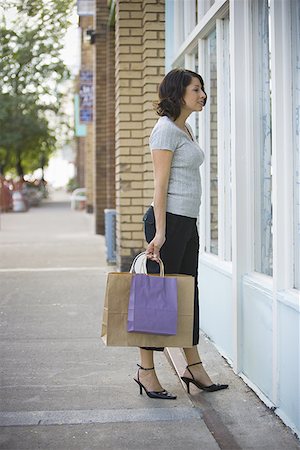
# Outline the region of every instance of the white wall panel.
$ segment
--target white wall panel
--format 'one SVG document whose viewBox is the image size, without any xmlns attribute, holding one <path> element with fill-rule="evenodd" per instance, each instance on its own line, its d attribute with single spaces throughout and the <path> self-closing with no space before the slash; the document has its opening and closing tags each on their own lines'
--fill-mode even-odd
<svg viewBox="0 0 300 450">
<path fill-rule="evenodd" d="M 241 332 L 242 342 L 241 348 L 242 362 L 242 371 L 266 396 L 272 400 L 272 334 L 273 330 L 272 321 L 272 291 L 264 288 L 247 277 L 244 279 L 243 286 L 242 312 L 241 317 L 242 322 L 241 326 L 242 334 Z"/>
<path fill-rule="evenodd" d="M 223 271 L 217 271 L 215 267 L 201 260 L 199 272 L 200 316 L 200 327 L 216 344 L 220 352 L 230 360 L 233 358 L 233 336 L 232 332 L 233 328 L 232 317 L 232 281 L 230 273 Z"/>
<path fill-rule="evenodd" d="M 300 312 L 296 302 L 288 302 L 289 296 L 287 293 L 278 296 L 278 369 L 279 373 L 278 396 L 278 405 L 279 409 L 285 416 L 285 418 L 289 418 L 289 423 L 293 422 L 295 427 L 300 431 L 300 355 L 299 351 L 300 345 Z"/>
</svg>

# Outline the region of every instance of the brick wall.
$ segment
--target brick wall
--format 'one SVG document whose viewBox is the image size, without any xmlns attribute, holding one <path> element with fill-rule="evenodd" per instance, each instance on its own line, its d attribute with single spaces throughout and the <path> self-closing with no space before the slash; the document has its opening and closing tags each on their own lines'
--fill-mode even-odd
<svg viewBox="0 0 300 450">
<path fill-rule="evenodd" d="M 158 86 L 165 74 L 165 61 L 164 57 L 165 53 L 165 4 L 164 0 L 151 1 L 144 0 L 143 4 L 144 8 L 143 21 L 143 151 L 143 205 L 145 210 L 151 203 L 153 198 L 153 175 L 151 155 L 149 149 L 149 137 L 152 129 L 158 117 L 153 107 L 153 102 L 158 99 Z"/>
<path fill-rule="evenodd" d="M 157 119 L 152 103 L 157 97 L 157 87 L 164 73 L 164 0 L 121 0 L 116 3 L 116 73 L 116 198 L 117 220 L 117 245 L 118 265 L 121 270 L 127 270 L 134 256 L 145 247 L 142 219 L 145 208 L 151 201 L 153 193 L 153 181 L 152 168 L 148 144 L 149 134 Z"/>
<path fill-rule="evenodd" d="M 76 168 L 76 182 L 78 186 L 83 187 L 85 186 L 85 151 L 84 138 L 80 137 L 77 137 L 76 140 L 76 164 L 75 162 Z"/>
<path fill-rule="evenodd" d="M 104 212 L 105 208 L 115 208 L 115 140 L 114 133 L 115 129 L 114 118 L 115 93 L 114 84 L 114 30 L 109 26 L 108 22 L 109 12 L 107 0 L 97 0 L 94 23 L 94 28 L 96 32 L 96 41 L 94 46 L 94 95 L 95 103 L 94 114 L 95 118 L 94 123 L 94 201 L 95 223 L 95 230 L 97 234 L 104 234 L 105 230 L 104 221 Z"/>
<path fill-rule="evenodd" d="M 85 184 L 87 196 L 86 209 L 87 213 L 92 213 L 93 211 L 94 196 L 93 185 L 93 179 L 94 175 L 93 166 L 93 139 L 94 141 L 93 132 L 94 128 L 93 127 L 93 123 L 89 123 L 87 126 L 87 135 L 85 139 Z"/>
<path fill-rule="evenodd" d="M 114 209 L 116 204 L 115 173 L 115 30 L 113 26 L 108 26 L 107 29 L 106 54 L 106 131 L 106 185 L 107 183 L 106 192 L 106 208 L 110 208 Z"/>
</svg>

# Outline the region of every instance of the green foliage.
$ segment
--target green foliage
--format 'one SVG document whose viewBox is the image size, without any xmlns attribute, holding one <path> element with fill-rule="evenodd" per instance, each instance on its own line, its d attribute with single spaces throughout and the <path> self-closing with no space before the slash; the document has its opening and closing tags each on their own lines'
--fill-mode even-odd
<svg viewBox="0 0 300 450">
<path fill-rule="evenodd" d="M 28 171 L 34 170 L 47 162 L 50 155 L 55 149 L 58 135 L 65 123 L 62 111 L 63 91 L 62 85 L 70 76 L 69 72 L 63 62 L 60 53 L 63 46 L 63 38 L 69 24 L 68 19 L 74 5 L 73 0 L 7 0 L 0 4 L 0 9 L 4 2 L 6 11 L 0 24 L 0 46 L 1 50 L 0 69 L 0 86 L 1 90 L 0 99 L 0 171 L 5 172 L 15 167 L 17 173 L 21 176 Z"/>
<path fill-rule="evenodd" d="M 48 163 L 48 159 L 55 147 L 56 140 L 54 133 L 50 128 L 48 122 L 45 117 L 39 115 L 39 106 L 32 102 L 30 103 L 26 97 L 19 98 L 8 94 L 0 94 L 0 102 L 1 106 L 0 113 L 1 144 L 0 151 L 0 171 L 3 173 L 14 168 L 19 176 L 23 177 L 24 173 L 30 172 Z"/>
<path fill-rule="evenodd" d="M 77 183 L 76 177 L 72 177 L 74 178 L 70 178 L 68 182 L 66 187 L 67 191 L 67 192 L 71 192 L 78 188 L 79 188 L 78 181 Z"/>
</svg>

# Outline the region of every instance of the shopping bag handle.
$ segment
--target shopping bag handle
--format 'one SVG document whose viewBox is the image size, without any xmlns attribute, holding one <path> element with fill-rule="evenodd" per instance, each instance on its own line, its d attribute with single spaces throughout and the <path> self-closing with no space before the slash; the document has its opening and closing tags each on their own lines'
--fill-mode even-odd
<svg viewBox="0 0 300 450">
<path fill-rule="evenodd" d="M 139 258 L 143 258 L 142 263 L 142 273 L 147 274 L 147 270 L 146 263 L 147 261 L 146 252 L 141 252 L 135 257 L 133 261 L 130 269 L 130 273 L 136 273 L 135 269 L 135 265 L 137 261 Z M 160 276 L 164 276 L 164 266 L 163 261 L 159 258 L 157 263 L 159 264 L 160 270 Z"/>
</svg>

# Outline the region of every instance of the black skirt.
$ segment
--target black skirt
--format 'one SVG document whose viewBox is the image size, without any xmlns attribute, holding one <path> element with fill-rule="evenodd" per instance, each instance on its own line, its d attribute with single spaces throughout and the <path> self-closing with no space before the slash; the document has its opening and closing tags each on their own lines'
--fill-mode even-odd
<svg viewBox="0 0 300 450">
<path fill-rule="evenodd" d="M 197 227 L 197 219 L 166 212 L 166 240 L 160 251 L 160 256 L 164 264 L 165 274 L 184 274 L 194 276 L 195 280 L 194 311 L 193 338 L 193 345 L 199 344 L 199 304 L 198 281 L 199 238 Z M 143 218 L 145 237 L 148 243 L 154 238 L 156 231 L 154 210 L 152 205 L 146 212 Z M 155 261 L 147 260 L 147 269 L 148 273 L 159 273 L 159 266 Z M 163 347 L 141 347 L 144 349 L 149 350 L 164 351 Z"/>
</svg>

